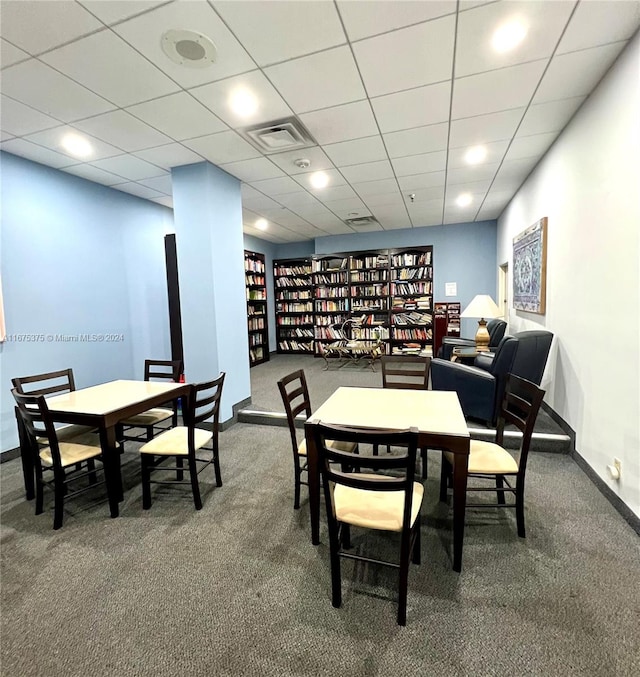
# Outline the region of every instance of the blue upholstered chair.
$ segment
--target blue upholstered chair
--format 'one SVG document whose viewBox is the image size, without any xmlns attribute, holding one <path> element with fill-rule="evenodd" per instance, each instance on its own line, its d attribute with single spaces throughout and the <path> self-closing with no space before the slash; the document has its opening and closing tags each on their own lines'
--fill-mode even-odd
<svg viewBox="0 0 640 677">
<path fill-rule="evenodd" d="M 438 352 L 438 357 L 447 360 L 451 359 L 454 347 L 476 347 L 475 338 L 444 337 L 443 342 Z M 487 322 L 487 330 L 489 334 L 489 348 L 492 352 L 497 348 L 505 333 L 507 324 L 504 320 L 498 319 L 492 319 Z"/>
</svg>

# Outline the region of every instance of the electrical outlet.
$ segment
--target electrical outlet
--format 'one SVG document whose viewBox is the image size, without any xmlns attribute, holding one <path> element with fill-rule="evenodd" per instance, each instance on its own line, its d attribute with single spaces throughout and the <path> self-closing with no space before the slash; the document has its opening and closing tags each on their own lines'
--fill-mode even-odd
<svg viewBox="0 0 640 677">
<path fill-rule="evenodd" d="M 622 473 L 621 470 L 621 460 L 617 458 L 614 458 L 614 466 L 618 471 L 618 478 L 620 478 Z"/>
</svg>

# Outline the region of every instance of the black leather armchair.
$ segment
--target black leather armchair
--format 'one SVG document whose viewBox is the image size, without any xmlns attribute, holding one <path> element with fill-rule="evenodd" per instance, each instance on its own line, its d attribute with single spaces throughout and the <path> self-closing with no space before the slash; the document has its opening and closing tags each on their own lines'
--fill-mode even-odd
<svg viewBox="0 0 640 677">
<path fill-rule="evenodd" d="M 476 347 L 475 339 L 452 337 L 444 337 L 443 342 L 438 352 L 438 357 L 447 360 L 451 359 L 454 347 Z M 489 345 L 489 350 L 495 350 L 500 343 L 504 336 L 507 324 L 504 320 L 498 319 L 492 319 L 487 322 L 487 330 L 490 336 Z"/>
<path fill-rule="evenodd" d="M 496 417 L 497 409 L 503 397 L 507 375 L 512 373 L 539 385 L 545 368 L 553 336 L 550 332 L 537 330 L 517 333 L 513 336 L 503 337 L 495 353 L 485 353 L 478 356 L 472 367 L 438 358 L 431 361 L 431 380 L 433 390 L 452 390 L 457 392 L 465 416 L 493 423 Z"/>
</svg>

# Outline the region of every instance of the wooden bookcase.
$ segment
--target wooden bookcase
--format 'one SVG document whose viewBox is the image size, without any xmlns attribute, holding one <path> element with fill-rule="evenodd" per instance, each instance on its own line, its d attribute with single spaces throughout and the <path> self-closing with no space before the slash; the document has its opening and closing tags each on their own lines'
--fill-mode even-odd
<svg viewBox="0 0 640 677">
<path fill-rule="evenodd" d="M 349 281 L 349 255 L 335 254 L 330 256 L 314 257 L 312 261 L 312 278 L 314 297 L 314 354 L 318 356 L 322 355 L 322 347 L 328 343 L 344 338 L 341 329 L 341 325 L 350 318 Z"/>
<path fill-rule="evenodd" d="M 246 294 L 247 304 L 249 351 L 250 365 L 251 367 L 269 360 L 267 305 L 267 293 L 265 277 L 265 258 L 263 254 L 244 250 L 244 257 Z"/>
<path fill-rule="evenodd" d="M 401 249 L 351 252 L 319 256 L 308 259 L 287 259 L 274 262 L 274 284 L 276 291 L 276 322 L 278 338 L 278 352 L 303 352 L 321 356 L 327 344 L 344 339 L 371 341 L 383 340 L 386 354 L 408 354 L 431 355 L 433 343 L 433 277 L 432 246 Z M 349 320 L 353 321 L 343 331 L 342 326 Z"/>
<path fill-rule="evenodd" d="M 274 261 L 274 281 L 277 349 L 278 353 L 305 353 L 314 354 L 314 288 L 312 282 L 312 270 L 310 258 Z"/>
<path fill-rule="evenodd" d="M 434 354 L 437 354 L 441 346 L 445 336 L 460 337 L 460 318 L 461 306 L 460 302 L 436 302 L 434 305 Z"/>
<path fill-rule="evenodd" d="M 433 277 L 432 246 L 392 250 L 389 251 L 390 266 L 391 328 L 390 345 L 392 354 L 417 354 L 431 357 L 433 350 Z"/>
</svg>

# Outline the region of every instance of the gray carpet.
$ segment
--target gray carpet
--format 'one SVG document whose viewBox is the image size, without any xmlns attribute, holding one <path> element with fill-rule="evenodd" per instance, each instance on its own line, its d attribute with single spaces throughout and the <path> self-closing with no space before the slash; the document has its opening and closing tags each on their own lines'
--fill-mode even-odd
<svg viewBox="0 0 640 677">
<path fill-rule="evenodd" d="M 448 507 L 437 502 L 438 455 L 432 454 L 424 508 L 422 564 L 410 571 L 407 627 L 395 625 L 397 588 L 394 571 L 343 562 L 343 608 L 331 608 L 326 527 L 322 523 L 320 547 L 310 545 L 306 488 L 301 511 L 294 511 L 291 455 L 287 428 L 237 424 L 220 435 L 223 487 L 215 489 L 211 469 L 203 473 L 203 511 L 196 512 L 186 488 L 156 488 L 151 511 L 142 512 L 137 459 L 125 469 L 125 498 L 119 519 L 111 519 L 101 491 L 70 500 L 62 530 L 53 532 L 51 508 L 36 518 L 33 505 L 24 500 L 19 459 L 1 464 L 2 622 L 2 675 L 8 677 L 127 676 L 145 677 L 265 675 L 452 675 L 639 675 L 640 671 L 638 644 L 640 559 L 638 538 L 567 455 L 538 453 L 530 462 L 527 497 L 527 540 L 517 539 L 512 511 L 475 511 L 468 515 L 462 575 L 452 572 L 450 558 L 451 521 Z M 370 534 L 354 538 L 355 546 L 386 552 L 396 543 L 388 537 Z M 312 382 L 312 395 L 322 398 Z"/>
</svg>

